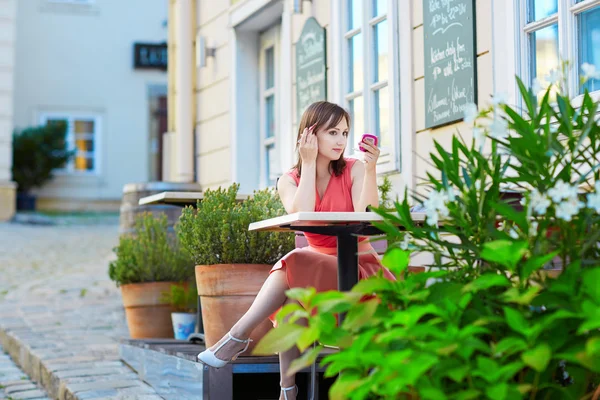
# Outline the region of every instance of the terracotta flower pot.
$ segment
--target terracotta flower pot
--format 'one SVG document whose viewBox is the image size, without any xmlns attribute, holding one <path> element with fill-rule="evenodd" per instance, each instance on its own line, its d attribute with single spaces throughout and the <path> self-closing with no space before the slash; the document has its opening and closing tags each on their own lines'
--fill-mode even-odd
<svg viewBox="0 0 600 400">
<path fill-rule="evenodd" d="M 272 266 L 260 264 L 220 264 L 216 265 L 196 265 L 196 281 L 201 303 L 202 318 L 205 335 L 206 346 L 209 347 L 213 345 L 230 330 L 233 325 L 238 321 L 249 308 L 269 274 Z M 257 342 L 273 327 L 271 321 L 266 318 L 254 331 L 251 336 L 252 341 L 249 348 L 253 349 Z"/>
<path fill-rule="evenodd" d="M 122 296 L 129 330 L 131 338 L 173 338 L 173 331 L 171 318 L 171 314 L 174 310 L 170 304 L 163 304 L 160 300 L 163 291 L 170 291 L 170 286 L 178 283 L 176 282 L 152 282 L 150 283 L 127 284 L 121 286 Z"/>
</svg>

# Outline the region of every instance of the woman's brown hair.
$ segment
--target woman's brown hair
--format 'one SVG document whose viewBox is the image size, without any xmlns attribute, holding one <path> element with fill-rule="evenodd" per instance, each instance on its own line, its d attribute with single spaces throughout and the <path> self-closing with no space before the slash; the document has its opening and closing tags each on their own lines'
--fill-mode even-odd
<svg viewBox="0 0 600 400">
<path fill-rule="evenodd" d="M 325 101 L 319 101 L 311 104 L 303 114 L 299 125 L 296 143 L 296 149 L 298 160 L 295 167 L 297 171 L 298 176 L 300 176 L 302 167 L 302 160 L 299 154 L 299 141 L 305 128 L 315 125 L 312 132 L 316 132 L 322 128 L 329 129 L 338 125 L 343 118 L 346 120 L 349 130 L 351 121 L 349 113 L 341 107 L 339 105 Z M 346 165 L 343 153 L 338 160 L 331 161 L 330 165 L 330 169 L 336 177 L 341 175 Z"/>
</svg>

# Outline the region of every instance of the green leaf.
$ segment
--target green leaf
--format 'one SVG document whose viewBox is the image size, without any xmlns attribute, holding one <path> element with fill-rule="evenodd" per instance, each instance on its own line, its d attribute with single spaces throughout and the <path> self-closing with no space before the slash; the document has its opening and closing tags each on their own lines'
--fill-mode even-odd
<svg viewBox="0 0 600 400">
<path fill-rule="evenodd" d="M 271 355 L 278 352 L 282 352 L 288 350 L 294 346 L 303 333 L 308 328 L 295 324 L 283 324 L 267 333 L 254 349 L 252 355 Z"/>
<path fill-rule="evenodd" d="M 348 330 L 355 330 L 362 327 L 370 322 L 372 322 L 373 316 L 379 305 L 379 299 L 374 299 L 360 303 L 350 310 L 347 315 L 342 324 L 342 328 Z"/>
<path fill-rule="evenodd" d="M 521 241 L 515 242 L 508 240 L 498 240 L 486 243 L 485 242 L 481 256 L 483 259 L 489 262 L 500 264 L 513 271 L 518 261 L 520 261 L 525 253 L 528 245 L 527 242 Z"/>
<path fill-rule="evenodd" d="M 496 356 L 505 356 L 503 355 L 509 356 L 516 353 L 526 349 L 528 344 L 522 339 L 517 337 L 507 337 L 498 342 L 494 347 L 494 352 Z"/>
<path fill-rule="evenodd" d="M 521 276 L 521 279 L 525 279 L 529 277 L 534 272 L 538 270 L 550 262 L 555 256 L 559 254 L 558 250 L 545 255 L 532 257 L 526 261 L 523 265 L 520 276 Z"/>
<path fill-rule="evenodd" d="M 582 275 L 582 291 L 588 295 L 600 306 L 600 267 L 585 269 Z"/>
<path fill-rule="evenodd" d="M 505 220 L 512 221 L 516 223 L 519 227 L 523 228 L 527 225 L 527 221 L 525 213 L 517 211 L 512 205 L 504 202 L 493 202 L 492 200 L 491 204 L 494 208 L 498 214 L 504 217 Z"/>
<path fill-rule="evenodd" d="M 363 279 L 358 282 L 351 290 L 351 292 L 355 292 L 363 294 L 367 294 L 378 293 L 389 290 L 393 290 L 394 286 L 394 282 L 393 282 L 388 279 L 383 277 L 374 276 L 367 279 Z"/>
<path fill-rule="evenodd" d="M 317 293 L 311 301 L 311 305 L 318 308 L 319 312 L 326 312 L 337 313 L 346 311 L 354 304 L 359 301 L 362 296 L 360 293 L 343 293 L 336 291 L 328 291 L 326 292 Z"/>
<path fill-rule="evenodd" d="M 300 351 L 303 352 L 315 342 L 316 342 L 319 336 L 320 332 L 318 328 L 314 326 L 310 326 L 301 334 L 296 343 Z"/>
<path fill-rule="evenodd" d="M 312 365 L 316 360 L 320 353 L 324 347 L 322 346 L 317 346 L 303 353 L 302 356 L 294 360 L 290 365 L 287 375 L 292 376 L 303 369 L 308 367 Z"/>
<path fill-rule="evenodd" d="M 521 313 L 516 310 L 512 309 L 513 308 L 504 307 L 504 312 L 507 324 L 515 331 L 527 337 L 529 331 L 529 327 L 526 320 Z"/>
<path fill-rule="evenodd" d="M 420 397 L 424 400 L 446 400 L 447 398 L 443 391 L 437 388 L 433 387 L 430 387 L 426 388 L 418 389 Z"/>
<path fill-rule="evenodd" d="M 503 400 L 507 398 L 508 390 L 508 384 L 503 382 L 504 383 L 499 383 L 490 387 L 486 390 L 486 394 L 490 399 L 497 400 Z"/>
<path fill-rule="evenodd" d="M 386 267 L 391 271 L 396 274 L 400 274 L 408 267 L 410 260 L 410 252 L 401 249 L 397 247 L 388 247 L 388 248 L 381 262 Z"/>
<path fill-rule="evenodd" d="M 445 372 L 446 376 L 458 383 L 462 382 L 470 371 L 470 366 L 468 365 L 464 365 L 464 366 L 453 368 Z"/>
<path fill-rule="evenodd" d="M 359 373 L 352 371 L 346 371 L 342 374 L 340 374 L 331 387 L 329 393 L 330 400 L 343 400 L 348 399 L 351 393 L 358 387 L 362 384 L 361 377 Z"/>
<path fill-rule="evenodd" d="M 473 292 L 475 293 L 481 290 L 485 290 L 491 287 L 500 286 L 508 286 L 510 283 L 506 276 L 495 273 L 489 273 L 480 276 L 470 283 L 464 286 L 463 292 Z"/>
<path fill-rule="evenodd" d="M 589 339 L 586 343 L 586 354 L 591 357 L 600 357 L 600 337 L 594 337 Z"/>
<path fill-rule="evenodd" d="M 522 293 L 517 287 L 512 287 L 502 294 L 502 299 L 509 303 L 514 303 L 523 305 L 527 305 L 531 304 L 532 300 L 537 296 L 541 289 L 541 288 L 536 286 L 532 286 L 528 288 Z"/>
<path fill-rule="evenodd" d="M 452 395 L 449 397 L 453 400 L 469 400 L 480 399 L 481 397 L 481 392 L 475 389 L 468 389 Z"/>
<path fill-rule="evenodd" d="M 552 351 L 549 345 L 544 342 L 536 347 L 523 353 L 521 357 L 524 363 L 532 368 L 538 372 L 543 372 L 547 367 L 552 355 Z"/>
<path fill-rule="evenodd" d="M 286 295 L 291 299 L 296 300 L 305 305 L 309 305 L 317 290 L 313 287 L 302 288 L 298 287 L 297 288 L 293 288 L 286 291 Z"/>
</svg>

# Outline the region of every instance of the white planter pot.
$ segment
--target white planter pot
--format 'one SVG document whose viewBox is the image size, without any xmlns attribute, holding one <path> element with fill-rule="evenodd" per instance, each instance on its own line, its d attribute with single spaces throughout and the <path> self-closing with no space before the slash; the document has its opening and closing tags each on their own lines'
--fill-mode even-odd
<svg viewBox="0 0 600 400">
<path fill-rule="evenodd" d="M 190 335 L 195 332 L 196 322 L 196 313 L 171 313 L 174 335 L 175 339 L 182 340 L 187 340 Z"/>
</svg>

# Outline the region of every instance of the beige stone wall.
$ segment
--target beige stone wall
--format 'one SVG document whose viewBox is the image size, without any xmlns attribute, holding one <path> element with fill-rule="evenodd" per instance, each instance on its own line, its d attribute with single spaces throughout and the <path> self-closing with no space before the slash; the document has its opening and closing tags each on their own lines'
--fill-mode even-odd
<svg viewBox="0 0 600 400">
<path fill-rule="evenodd" d="M 430 167 L 426 160 L 430 158 L 429 155 L 434 149 L 433 145 L 436 140 L 448 149 L 453 136 L 458 130 L 467 141 L 472 137 L 470 129 L 463 123 L 452 124 L 436 129 L 425 129 L 424 58 L 423 27 L 423 1 L 413 1 L 413 14 L 412 18 L 413 32 L 413 68 L 415 107 L 415 122 L 416 138 L 413 151 L 417 156 L 414 161 L 416 166 L 414 175 L 416 184 L 421 182 Z M 493 91 L 492 50 L 492 23 L 491 0 L 476 0 L 477 76 L 477 95 L 479 104 L 488 104 Z M 422 191 L 422 186 L 416 189 Z"/>
<path fill-rule="evenodd" d="M 40 124 L 43 113 L 91 115 L 99 117 L 99 131 L 95 145 L 99 152 L 98 172 L 88 174 L 56 174 L 54 179 L 36 192 L 40 206 L 64 203 L 74 204 L 73 209 L 104 202 L 108 205 L 120 201 L 124 184 L 135 182 L 144 182 L 149 179 L 150 151 L 150 123 L 151 119 L 150 90 L 156 87 L 164 89 L 167 83 L 167 75 L 164 71 L 133 69 L 133 46 L 135 42 L 158 43 L 166 41 L 167 0 L 96 1 L 91 4 L 73 4 L 43 0 L 9 0 L 17 6 L 15 58 L 18 67 L 14 72 L 14 126 L 20 129 Z M 0 15 L 5 8 L 0 3 Z"/>
<path fill-rule="evenodd" d="M 207 59 L 207 67 L 197 69 L 196 84 L 197 118 L 196 122 L 197 138 L 197 163 L 199 170 L 199 183 L 204 187 L 213 187 L 230 183 L 232 174 L 231 167 L 231 117 L 232 51 L 229 41 L 230 29 L 228 25 L 230 13 L 237 8 L 245 6 L 248 0 L 220 1 L 197 0 L 197 24 L 200 35 L 214 39 L 208 45 L 216 48 L 216 57 Z M 415 135 L 412 149 L 414 182 L 418 183 L 426 175 L 428 164 L 423 158 L 428 159 L 435 140 L 447 146 L 457 128 L 467 140 L 472 133 L 462 122 L 436 129 L 425 129 L 423 14 L 423 0 L 400 0 L 412 2 L 412 50 L 414 107 L 413 122 L 414 132 L 402 132 L 401 135 Z M 294 133 L 297 128 L 296 104 L 295 53 L 294 43 L 298 40 L 305 21 L 312 16 L 327 29 L 328 75 L 328 92 L 331 98 L 333 91 L 332 51 L 335 47 L 332 42 L 337 39 L 330 30 L 331 16 L 331 0 L 315 0 L 304 3 L 303 14 L 292 14 L 291 24 L 292 36 L 292 71 L 280 71 L 292 75 L 292 122 Z M 476 0 L 477 38 L 477 87 L 479 104 L 486 104 L 489 100 L 493 89 L 492 58 L 492 0 Z M 397 194 L 404 193 L 402 173 L 391 173 Z"/>
<path fill-rule="evenodd" d="M 16 0 L 0 0 L 0 221 L 9 220 L 15 213 L 15 199 L 16 185 L 11 181 L 12 177 L 11 169 L 12 163 L 13 100 L 15 57 L 14 49 L 15 39 L 16 7 Z"/>
<path fill-rule="evenodd" d="M 228 185 L 231 181 L 231 138 L 230 115 L 231 102 L 230 95 L 230 72 L 232 67 L 231 52 L 229 44 L 229 11 L 230 7 L 228 1 L 213 1 L 199 0 L 196 7 L 197 11 L 197 28 L 199 35 L 209 38 L 208 47 L 216 47 L 216 56 L 207 58 L 207 67 L 197 69 L 195 90 L 196 98 L 196 117 L 195 126 L 197 134 L 196 139 L 197 148 L 195 152 L 197 161 L 198 175 L 198 180 L 202 187 L 213 188 L 222 185 Z"/>
</svg>

